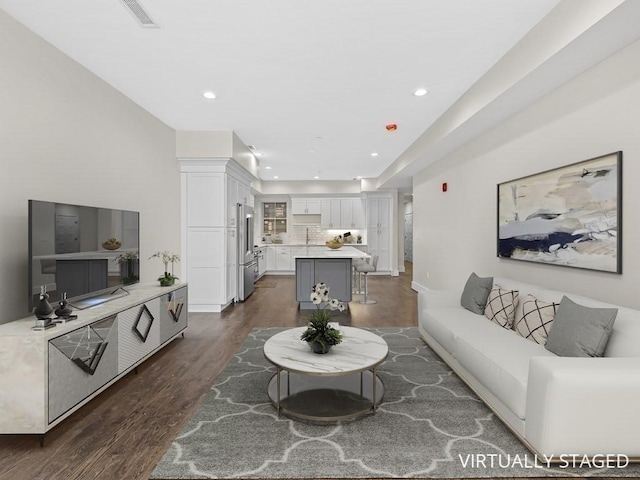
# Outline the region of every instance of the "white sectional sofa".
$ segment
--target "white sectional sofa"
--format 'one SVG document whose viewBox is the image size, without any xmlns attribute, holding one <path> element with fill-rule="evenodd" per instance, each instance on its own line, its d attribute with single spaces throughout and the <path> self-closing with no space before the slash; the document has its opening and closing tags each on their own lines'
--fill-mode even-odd
<svg viewBox="0 0 640 480">
<path fill-rule="evenodd" d="M 494 278 L 494 283 L 506 289 L 518 290 L 520 300 L 529 294 L 541 300 L 559 303 L 564 295 L 579 304 L 589 307 L 617 307 L 618 313 L 603 358 L 557 356 L 538 344 L 492 322 L 485 317 L 460 307 L 462 287 L 457 291 L 429 290 L 418 294 L 419 331 L 425 341 L 483 400 L 514 433 L 536 454 L 557 457 L 561 455 L 586 455 L 623 454 L 636 461 L 640 460 L 640 311 L 608 304 L 569 293 L 557 291 L 504 278 Z M 515 313 L 516 320 L 522 313 L 521 301 Z"/>
</svg>

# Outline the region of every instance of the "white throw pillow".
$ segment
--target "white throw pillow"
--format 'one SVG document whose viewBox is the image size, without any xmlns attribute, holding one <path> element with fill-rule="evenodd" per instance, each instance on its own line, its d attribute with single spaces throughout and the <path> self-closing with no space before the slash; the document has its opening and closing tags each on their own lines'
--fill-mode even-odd
<svg viewBox="0 0 640 480">
<path fill-rule="evenodd" d="M 484 312 L 484 314 L 488 319 L 506 329 L 512 329 L 515 315 L 515 311 L 518 301 L 519 291 L 503 289 L 498 285 L 494 285 L 489 294 Z"/>
<path fill-rule="evenodd" d="M 518 319 L 515 325 L 515 331 L 524 338 L 545 346 L 559 303 L 546 302 L 539 300 L 531 295 L 527 295 L 523 302 L 523 310 L 522 317 Z"/>
</svg>

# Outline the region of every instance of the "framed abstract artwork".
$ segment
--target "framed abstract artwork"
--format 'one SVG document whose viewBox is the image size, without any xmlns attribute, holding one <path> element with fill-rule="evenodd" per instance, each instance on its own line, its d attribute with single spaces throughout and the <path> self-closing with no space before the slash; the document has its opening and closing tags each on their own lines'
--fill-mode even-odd
<svg viewBox="0 0 640 480">
<path fill-rule="evenodd" d="M 610 154 L 499 184 L 497 188 L 497 255 L 504 258 L 617 273 L 622 273 L 622 152 L 615 152 Z"/>
</svg>

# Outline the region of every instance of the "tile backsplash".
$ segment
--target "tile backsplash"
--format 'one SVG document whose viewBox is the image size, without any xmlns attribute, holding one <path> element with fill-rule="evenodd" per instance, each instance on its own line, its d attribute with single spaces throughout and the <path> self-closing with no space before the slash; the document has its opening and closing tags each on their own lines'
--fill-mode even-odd
<svg viewBox="0 0 640 480">
<path fill-rule="evenodd" d="M 288 228 L 287 234 L 280 234 L 279 236 L 282 243 L 311 244 L 323 244 L 337 235 L 341 235 L 348 231 L 350 231 L 351 235 L 345 243 L 357 244 L 357 236 L 362 235 L 364 244 L 364 231 L 356 230 L 330 230 L 325 229 L 320 226 L 313 226 L 293 225 Z M 278 235 L 272 237 L 271 241 L 278 239 Z M 267 244 L 269 242 L 264 236 L 259 238 L 261 241 L 264 237 Z"/>
</svg>

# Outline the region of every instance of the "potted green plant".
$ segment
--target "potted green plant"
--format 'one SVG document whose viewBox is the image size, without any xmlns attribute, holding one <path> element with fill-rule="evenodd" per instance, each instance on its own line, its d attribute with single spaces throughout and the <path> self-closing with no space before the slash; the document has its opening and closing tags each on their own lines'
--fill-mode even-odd
<svg viewBox="0 0 640 480">
<path fill-rule="evenodd" d="M 343 334 L 329 322 L 331 315 L 331 311 L 339 310 L 344 312 L 345 308 L 343 303 L 336 299 L 329 298 L 329 288 L 323 283 L 318 283 L 312 289 L 310 296 L 310 300 L 316 307 L 316 311 L 310 314 L 306 330 L 301 334 L 301 340 L 306 341 L 314 353 L 327 353 L 333 345 L 341 343 L 343 339 Z"/>
<path fill-rule="evenodd" d="M 160 258 L 164 265 L 164 274 L 158 278 L 161 286 L 172 286 L 178 278 L 178 277 L 174 275 L 174 263 L 181 261 L 178 255 L 171 253 L 167 251 L 159 251 L 150 256 L 149 259 L 154 258 Z M 169 273 L 168 264 L 171 263 L 171 273 Z"/>
<path fill-rule="evenodd" d="M 134 283 L 139 280 L 138 273 L 138 252 L 125 252 L 117 256 L 114 260 L 120 267 L 120 273 L 123 284 L 127 285 L 128 284 Z"/>
</svg>

